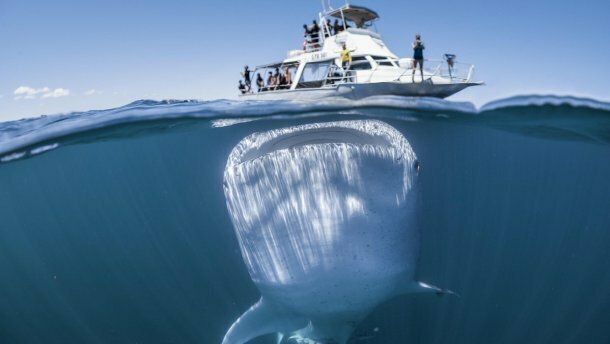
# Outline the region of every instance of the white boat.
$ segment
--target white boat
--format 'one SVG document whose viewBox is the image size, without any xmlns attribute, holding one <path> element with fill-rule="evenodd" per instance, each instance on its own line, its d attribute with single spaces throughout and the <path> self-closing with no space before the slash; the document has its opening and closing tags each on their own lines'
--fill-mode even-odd
<svg viewBox="0 0 610 344">
<path fill-rule="evenodd" d="M 445 60 L 425 60 L 423 79 L 418 69 L 413 77 L 412 58 L 400 58 L 390 51 L 378 33 L 373 30 L 373 24 L 379 17 L 377 13 L 367 8 L 347 4 L 337 9 L 324 9 L 319 15 L 319 42 L 304 43 L 302 49 L 289 51 L 286 59 L 281 62 L 257 66 L 253 73 L 251 90 L 239 96 L 244 100 L 305 100 L 339 96 L 354 99 L 377 95 L 422 96 L 445 98 L 468 87 L 484 83 L 472 81 L 474 66 L 455 62 L 455 55 L 445 54 Z M 267 85 L 267 77 L 270 72 L 275 73 L 276 69 L 284 72 L 284 67 L 289 67 L 292 83 L 285 85 Z M 340 54 L 344 43 L 351 52 L 353 62 L 347 71 L 341 67 Z M 324 23 L 331 19 L 342 20 L 342 31 L 335 34 Z M 257 88 L 256 81 L 258 73 L 264 79 L 264 87 Z"/>
</svg>

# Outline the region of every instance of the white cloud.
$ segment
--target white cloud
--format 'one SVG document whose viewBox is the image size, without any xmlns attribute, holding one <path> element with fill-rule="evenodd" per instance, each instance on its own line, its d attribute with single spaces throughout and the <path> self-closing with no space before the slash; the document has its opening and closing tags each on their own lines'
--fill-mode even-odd
<svg viewBox="0 0 610 344">
<path fill-rule="evenodd" d="M 62 97 L 70 95 L 70 90 L 62 88 L 57 88 L 52 91 L 49 87 L 45 87 L 37 89 L 31 87 L 25 86 L 19 86 L 14 92 L 15 100 L 27 99 L 46 98 L 53 98 Z"/>
<path fill-rule="evenodd" d="M 54 90 L 53 91 L 44 93 L 42 96 L 42 98 L 55 98 L 68 96 L 70 95 L 70 91 L 67 89 L 62 88 L 58 88 Z"/>
<path fill-rule="evenodd" d="M 97 95 L 98 94 L 102 94 L 102 92 L 94 89 L 90 89 L 90 90 L 84 92 L 83 94 L 87 96 Z"/>
<path fill-rule="evenodd" d="M 32 99 L 36 98 L 37 95 L 44 92 L 48 92 L 51 90 L 47 87 L 39 89 L 35 89 L 31 87 L 25 86 L 19 86 L 14 92 L 15 98 L 16 100 L 23 99 Z"/>
</svg>

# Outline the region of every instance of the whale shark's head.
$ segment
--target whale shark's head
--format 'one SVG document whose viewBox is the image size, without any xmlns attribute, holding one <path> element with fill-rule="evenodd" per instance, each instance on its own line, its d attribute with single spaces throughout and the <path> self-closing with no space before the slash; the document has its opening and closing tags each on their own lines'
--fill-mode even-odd
<svg viewBox="0 0 610 344">
<path fill-rule="evenodd" d="M 249 273 L 266 301 L 256 306 L 236 323 L 226 338 L 243 337 L 244 328 L 262 328 L 257 322 L 263 313 L 277 314 L 278 307 L 291 314 L 293 319 L 309 319 L 308 335 L 329 336 L 345 340 L 351 329 L 351 324 L 358 321 L 377 304 L 395 294 L 405 279 L 412 280 L 417 256 L 418 231 L 414 219 L 416 196 L 416 182 L 419 166 L 415 153 L 401 133 L 386 123 L 370 120 L 360 120 L 302 125 L 253 134 L 243 139 L 233 150 L 228 160 L 224 177 L 224 189 L 228 208 Z M 335 327 L 337 319 L 345 325 Z M 246 325 L 252 321 L 257 325 Z"/>
<path fill-rule="evenodd" d="M 225 170 L 224 183 L 227 205 L 240 243 L 243 256 L 253 280 L 259 287 L 294 284 L 299 285 L 308 282 L 321 283 L 332 275 L 334 280 L 341 274 L 354 277 L 398 274 L 410 268 L 417 252 L 411 243 L 415 241 L 416 233 L 412 222 L 418 164 L 415 153 L 403 135 L 388 124 L 379 121 L 365 120 L 310 124 L 252 134 L 241 141 L 231 153 Z"/>
</svg>

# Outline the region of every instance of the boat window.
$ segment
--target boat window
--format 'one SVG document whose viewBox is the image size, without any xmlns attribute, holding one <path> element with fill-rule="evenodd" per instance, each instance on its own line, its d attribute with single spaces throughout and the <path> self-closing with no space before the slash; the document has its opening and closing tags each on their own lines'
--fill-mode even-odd
<svg viewBox="0 0 610 344">
<path fill-rule="evenodd" d="M 316 88 L 322 86 L 327 76 L 331 61 L 325 61 L 321 62 L 310 63 L 306 64 L 303 70 L 301 77 L 297 86 L 297 88 Z"/>
<path fill-rule="evenodd" d="M 394 66 L 394 64 L 386 57 L 377 56 L 373 56 L 373 58 L 377 64 L 378 64 L 381 66 Z"/>
<path fill-rule="evenodd" d="M 351 67 L 352 70 L 368 70 L 372 69 L 372 67 L 370 63 L 365 56 L 359 56 L 357 57 L 353 57 Z"/>
</svg>

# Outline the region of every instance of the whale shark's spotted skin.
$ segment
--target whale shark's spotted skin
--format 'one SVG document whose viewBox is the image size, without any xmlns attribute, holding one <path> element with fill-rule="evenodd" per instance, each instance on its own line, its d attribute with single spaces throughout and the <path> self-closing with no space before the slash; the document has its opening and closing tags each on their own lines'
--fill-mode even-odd
<svg viewBox="0 0 610 344">
<path fill-rule="evenodd" d="M 224 174 L 224 189 L 228 208 L 249 273 L 262 294 L 261 300 L 242 315 L 231 327 L 223 340 L 223 344 L 240 344 L 260 335 L 270 333 L 290 334 L 315 341 L 345 343 L 357 324 L 378 304 L 398 294 L 439 288 L 413 282 L 419 246 L 419 231 L 415 220 L 419 163 L 410 145 L 401 133 L 387 124 L 379 121 L 366 120 L 311 124 L 253 134 L 243 139 L 230 154 Z"/>
</svg>

